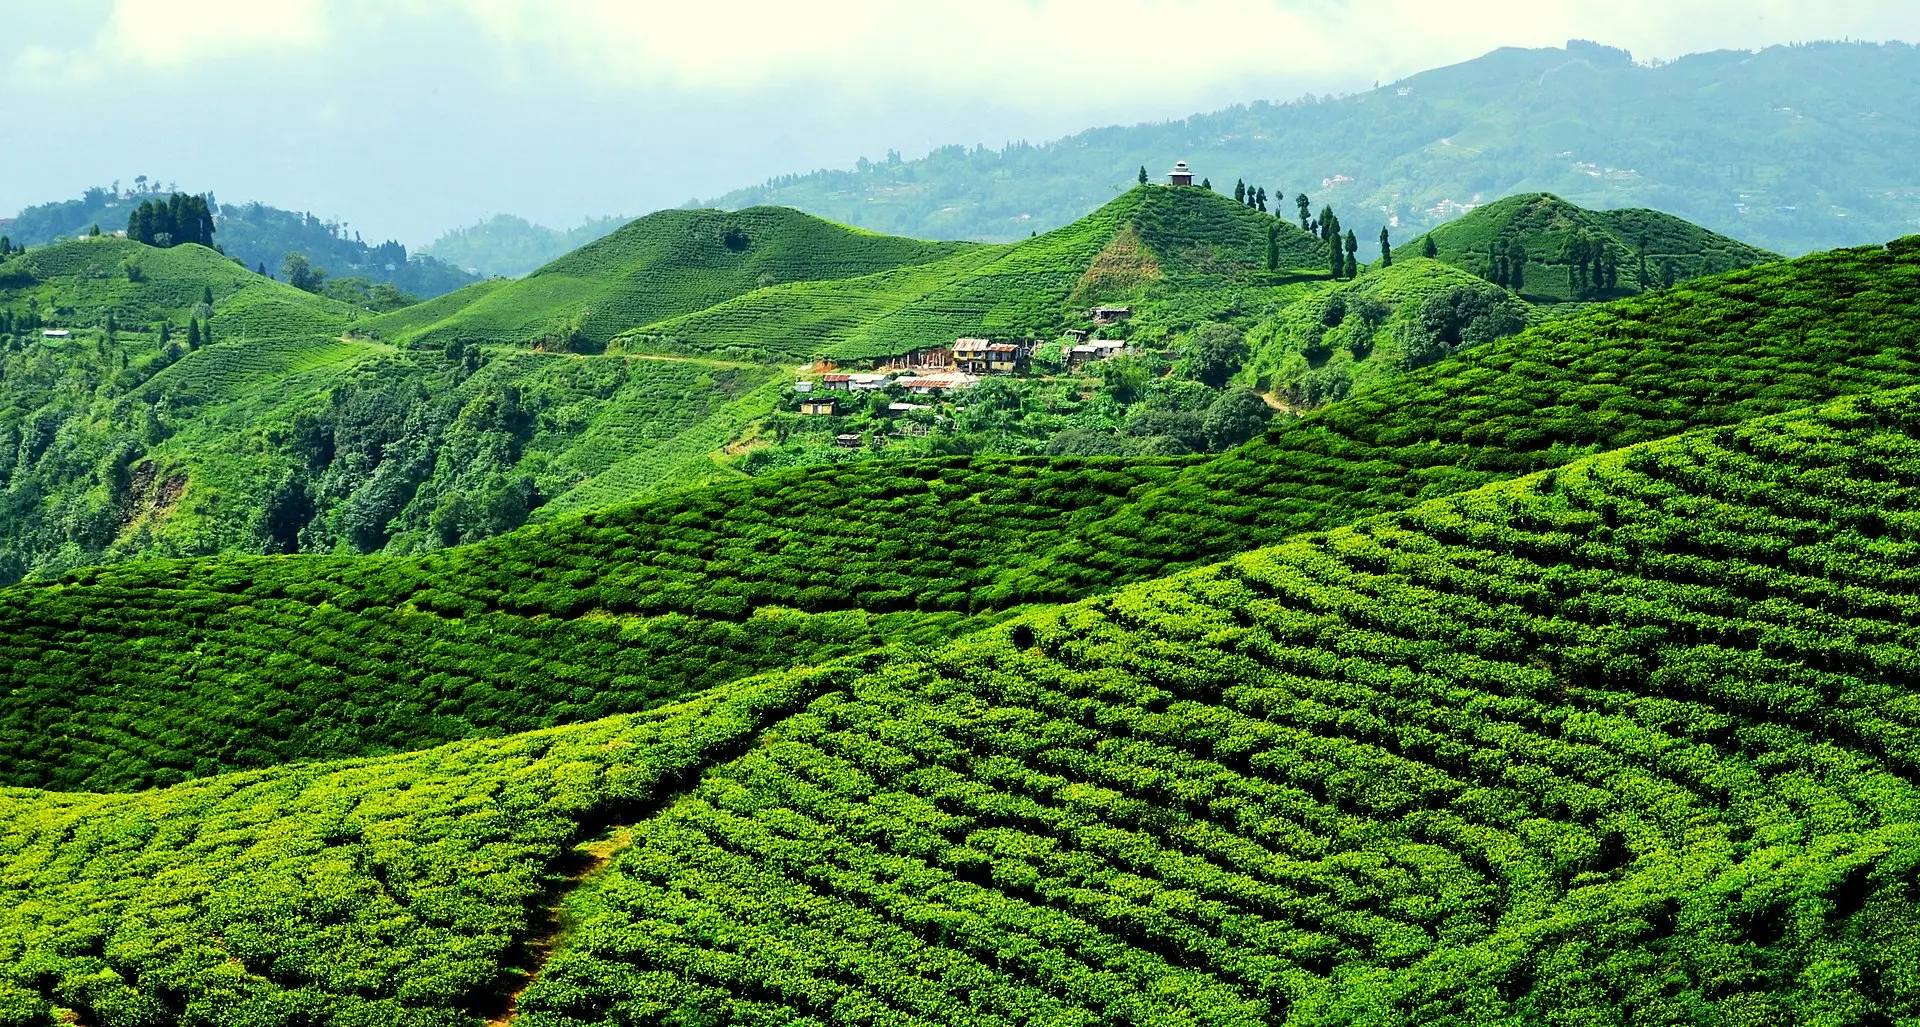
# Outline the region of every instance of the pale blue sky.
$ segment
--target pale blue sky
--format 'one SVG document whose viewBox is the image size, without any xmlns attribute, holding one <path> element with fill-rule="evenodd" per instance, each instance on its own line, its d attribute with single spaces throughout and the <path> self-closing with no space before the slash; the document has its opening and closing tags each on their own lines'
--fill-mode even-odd
<svg viewBox="0 0 1920 1027">
<path fill-rule="evenodd" d="M 1236 102 L 1353 90 L 1508 45 L 1544 46 L 1577 36 L 1627 48 L 1642 58 L 1823 38 L 1920 39 L 1920 5 L 1908 0 L 1608 0 L 1481 0 L 715 0 L 671 3 L 582 0 L 0 0 L 0 139 L 9 158 L 0 180 L 0 213 L 144 173 L 232 201 L 252 199 L 343 218 L 366 236 L 423 245 L 445 229 L 502 210 L 560 226 L 600 213 L 638 214 L 786 173 L 849 165 L 896 147 L 912 157 L 935 145 L 1051 138 L 1098 124 L 1167 119 Z"/>
</svg>

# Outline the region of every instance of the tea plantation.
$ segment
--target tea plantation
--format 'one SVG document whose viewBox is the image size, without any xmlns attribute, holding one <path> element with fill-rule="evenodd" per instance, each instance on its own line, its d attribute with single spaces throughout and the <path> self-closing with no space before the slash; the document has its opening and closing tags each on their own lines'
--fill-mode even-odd
<svg viewBox="0 0 1920 1027">
<path fill-rule="evenodd" d="M 972 244 L 928 242 L 880 235 L 828 222 L 786 208 L 756 208 L 733 213 L 713 211 L 663 211 L 640 219 L 541 268 L 522 279 L 504 283 L 484 283 L 375 319 L 371 329 L 397 342 L 439 345 L 448 341 L 523 344 L 539 341 L 557 349 L 597 350 L 624 329 L 698 311 L 759 288 L 779 283 L 850 278 L 898 267 L 928 263 L 973 249 Z"/>
<path fill-rule="evenodd" d="M 0 793 L 8 896 L 0 906 L 0 997 L 14 1023 L 52 1023 L 61 1007 L 83 1022 L 478 1023 L 513 1002 L 519 1022 L 1006 1022 L 1410 1023 L 1692 1020 L 1732 1010 L 1768 1023 L 1895 1022 L 1920 1013 L 1910 962 L 1920 950 L 1913 735 L 1914 526 L 1920 521 L 1920 394 L 1907 389 L 1651 443 L 1289 542 L 1187 574 L 1020 618 L 941 646 L 743 682 L 650 714 L 371 760 L 247 772 L 131 795 Z M 550 942 L 539 903 L 588 866 L 568 847 L 610 831 L 606 865 L 570 890 Z"/>
<path fill-rule="evenodd" d="M 1813 256 L 1563 318 L 1315 413 L 1239 450 L 1208 459 L 1063 462 L 980 458 L 825 467 L 664 495 L 408 561 L 208 559 L 83 572 L 65 584 L 0 593 L 7 679 L 33 683 L 0 700 L 0 740 L 62 739 L 58 745 L 2 746 L 7 783 L 70 788 L 135 787 L 292 758 L 340 757 L 635 710 L 747 672 L 856 651 L 890 637 L 923 642 L 1024 605 L 1064 602 L 1197 563 L 1623 446 L 1838 396 L 1920 384 L 1911 338 L 1920 252 L 1906 246 Z"/>
</svg>

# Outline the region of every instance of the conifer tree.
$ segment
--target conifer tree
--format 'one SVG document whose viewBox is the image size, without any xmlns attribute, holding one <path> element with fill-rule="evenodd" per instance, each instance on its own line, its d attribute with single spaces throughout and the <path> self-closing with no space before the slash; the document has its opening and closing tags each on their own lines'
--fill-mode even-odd
<svg viewBox="0 0 1920 1027">
<path fill-rule="evenodd" d="M 1233 196 L 1236 203 L 1242 203 L 1246 202 L 1246 186 L 1243 179 L 1237 180 L 1234 189 Z"/>
<path fill-rule="evenodd" d="M 190 318 L 187 339 L 187 344 L 189 351 L 196 351 L 200 348 L 202 341 L 198 319 Z"/>
<path fill-rule="evenodd" d="M 1210 191 L 1213 189 L 1209 178 L 1203 178 L 1201 185 L 1201 188 Z"/>
<path fill-rule="evenodd" d="M 1344 248 L 1345 252 L 1344 269 L 1345 276 L 1350 279 L 1357 276 L 1358 263 L 1356 254 L 1358 246 L 1357 238 L 1353 230 L 1348 230 L 1344 237 Z"/>
<path fill-rule="evenodd" d="M 1425 238 L 1423 249 L 1423 256 L 1430 258 L 1437 258 L 1437 246 L 1430 233 Z"/>
<path fill-rule="evenodd" d="M 1386 226 L 1382 226 L 1379 235 L 1379 239 L 1381 250 L 1381 264 L 1382 268 L 1392 267 L 1392 257 L 1389 231 Z"/>
<path fill-rule="evenodd" d="M 1506 256 L 1507 268 L 1508 288 L 1517 293 L 1525 286 L 1525 265 L 1527 256 L 1523 246 L 1517 240 L 1509 245 Z"/>
<path fill-rule="evenodd" d="M 1332 237 L 1337 237 L 1339 230 L 1339 224 L 1329 204 L 1323 208 L 1318 220 L 1320 235 L 1323 240 Z"/>
<path fill-rule="evenodd" d="M 1279 231 L 1278 224 L 1271 224 L 1267 232 L 1266 270 L 1271 271 L 1277 270 L 1278 256 L 1278 235 Z"/>
<path fill-rule="evenodd" d="M 1148 173 L 1144 165 L 1141 165 L 1138 174 L 1138 184 L 1145 185 L 1148 183 L 1149 179 Z"/>
<path fill-rule="evenodd" d="M 1296 196 L 1295 202 L 1298 209 L 1300 225 L 1303 231 L 1310 230 L 1310 199 L 1304 192 Z"/>
<path fill-rule="evenodd" d="M 213 292 L 210 285 L 203 286 L 203 293 L 202 302 L 210 308 L 212 307 L 214 300 Z"/>
<path fill-rule="evenodd" d="M 1264 187 L 1260 187 L 1257 191 L 1257 209 L 1264 214 L 1268 209 L 1268 197 L 1267 192 Z"/>
</svg>

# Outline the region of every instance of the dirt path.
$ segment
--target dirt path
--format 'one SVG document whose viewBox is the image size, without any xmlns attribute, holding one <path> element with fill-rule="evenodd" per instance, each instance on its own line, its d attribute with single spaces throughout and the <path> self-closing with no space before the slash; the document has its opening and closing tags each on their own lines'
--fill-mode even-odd
<svg viewBox="0 0 1920 1027">
<path fill-rule="evenodd" d="M 525 978 L 505 999 L 504 1008 L 486 1022 L 488 1027 L 509 1027 L 517 1017 L 519 1000 L 526 990 L 537 981 L 546 964 L 565 937 L 570 926 L 563 912 L 566 897 L 605 871 L 615 855 L 632 845 L 631 828 L 617 826 L 601 839 L 577 846 L 574 850 L 577 859 L 547 912 L 546 921 L 526 945 L 531 966 Z"/>
</svg>

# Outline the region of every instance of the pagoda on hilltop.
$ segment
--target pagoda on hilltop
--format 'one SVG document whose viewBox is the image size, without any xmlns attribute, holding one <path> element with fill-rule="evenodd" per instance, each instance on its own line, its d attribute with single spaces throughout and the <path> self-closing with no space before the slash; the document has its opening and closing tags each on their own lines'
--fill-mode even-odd
<svg viewBox="0 0 1920 1027">
<path fill-rule="evenodd" d="M 1181 186 L 1189 186 L 1193 184 L 1193 175 L 1187 161 L 1177 161 L 1168 175 L 1170 185 Z"/>
</svg>

